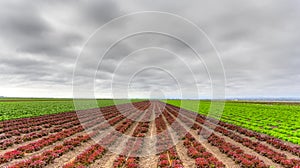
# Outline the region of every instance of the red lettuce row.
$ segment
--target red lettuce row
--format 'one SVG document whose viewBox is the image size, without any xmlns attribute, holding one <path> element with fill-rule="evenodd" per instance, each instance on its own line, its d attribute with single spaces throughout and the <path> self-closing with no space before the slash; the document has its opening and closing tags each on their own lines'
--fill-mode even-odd
<svg viewBox="0 0 300 168">
<path fill-rule="evenodd" d="M 63 168 L 74 168 L 83 167 L 87 166 L 92 163 L 97 159 L 101 158 L 105 153 L 106 151 L 103 147 L 98 144 L 95 144 L 77 156 L 74 161 L 68 163 L 63 166 Z"/>
<path fill-rule="evenodd" d="M 184 138 L 184 146 L 188 149 L 187 151 L 187 155 L 195 159 L 195 165 L 200 168 L 205 167 L 211 167 L 220 168 L 224 168 L 225 166 L 223 163 L 213 156 L 211 152 L 206 151 L 205 147 L 203 147 L 189 132 Z"/>
<path fill-rule="evenodd" d="M 95 136 L 91 134 L 90 136 L 89 135 L 84 135 L 86 136 L 81 135 L 77 136 L 77 137 L 63 142 L 63 145 L 57 145 L 50 150 L 48 150 L 39 155 L 36 155 L 27 160 L 16 163 L 14 165 L 10 166 L 7 167 L 9 168 L 16 168 L 29 167 L 38 168 L 43 167 L 53 162 L 54 159 L 58 158 L 64 154 L 72 150 L 76 147 L 80 145 L 81 145 L 82 142 L 85 142 L 91 138 L 89 137 L 91 136 Z"/>
<path fill-rule="evenodd" d="M 220 138 L 214 134 L 213 134 L 208 138 L 208 142 L 212 144 L 214 146 L 218 147 L 221 152 L 226 154 L 227 156 L 231 158 L 238 164 L 240 164 L 241 167 L 246 168 L 267 168 L 271 166 L 266 165 L 263 161 L 252 155 L 246 154 L 243 150 L 236 146 L 227 142 L 222 138 Z"/>
</svg>

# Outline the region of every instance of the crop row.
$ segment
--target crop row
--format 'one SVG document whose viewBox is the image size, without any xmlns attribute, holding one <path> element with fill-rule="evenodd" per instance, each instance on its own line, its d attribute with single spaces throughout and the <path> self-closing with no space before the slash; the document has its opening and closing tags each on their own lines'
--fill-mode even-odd
<svg viewBox="0 0 300 168">
<path fill-rule="evenodd" d="M 196 166 L 200 168 L 205 167 L 211 167 L 220 168 L 224 168 L 225 166 L 223 163 L 213 156 L 213 154 L 209 152 L 189 133 L 187 133 L 183 140 L 184 140 L 183 145 L 188 149 L 187 151 L 187 155 L 195 159 L 195 162 Z"/>
<path fill-rule="evenodd" d="M 174 145 L 174 142 L 169 131 L 167 129 L 166 131 L 167 125 L 164 120 L 163 114 L 158 116 L 155 120 L 157 132 L 158 135 L 160 133 L 157 138 L 157 145 L 158 151 L 165 151 L 159 154 L 159 161 L 157 166 L 161 168 L 172 167 L 180 168 L 183 167 L 183 163 L 178 154 Z M 172 118 L 166 118 L 167 122 Z M 162 113 L 164 113 L 165 109 L 164 108 Z M 169 121 L 172 122 L 174 121 Z"/>
<path fill-rule="evenodd" d="M 96 159 L 100 159 L 106 152 L 105 148 L 98 144 L 94 144 L 96 145 L 93 145 L 77 156 L 74 161 L 71 162 L 64 165 L 63 168 L 69 168 L 82 167 L 87 166 L 94 162 Z"/>
<path fill-rule="evenodd" d="M 142 152 L 142 151 L 144 148 L 145 147 L 144 140 L 140 138 L 147 136 L 146 135 L 149 130 L 150 125 L 150 122 L 142 122 L 145 121 L 151 116 L 151 113 L 145 113 L 140 122 L 138 122 L 136 127 L 133 131 L 133 135 L 132 133 L 133 138 L 130 138 L 126 143 L 125 147 L 120 155 L 114 160 L 113 167 L 117 168 L 122 167 L 135 168 L 139 166 L 138 164 L 140 159 L 139 157 L 135 156 Z M 150 110 L 151 109 L 147 110 L 150 111 Z"/>
</svg>

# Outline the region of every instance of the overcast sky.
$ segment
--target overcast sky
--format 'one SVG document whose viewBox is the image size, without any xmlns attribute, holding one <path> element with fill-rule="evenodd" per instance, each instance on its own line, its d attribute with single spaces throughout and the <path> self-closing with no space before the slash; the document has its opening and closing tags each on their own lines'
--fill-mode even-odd
<svg viewBox="0 0 300 168">
<path fill-rule="evenodd" d="M 160 1 L 102 1 L 82 1 L 78 0 L 56 1 L 51 0 L 35 1 L 31 0 L 21 1 L 8 0 L 0 2 L 0 96 L 37 97 L 73 97 L 72 85 L 74 68 L 76 68 L 77 84 L 84 83 L 93 83 L 94 95 L 98 97 L 120 97 L 124 96 L 139 97 L 198 98 L 212 98 L 212 78 L 223 80 L 222 73 L 218 72 L 223 64 L 226 81 L 225 88 L 226 98 L 235 97 L 299 97 L 300 93 L 300 1 L 269 0 L 261 1 L 243 1 L 239 0 L 211 1 L 178 1 L 174 0 Z M 101 51 L 106 49 L 105 46 L 109 46 L 120 32 L 131 31 L 139 25 L 134 19 L 129 19 L 108 27 L 105 35 L 97 34 L 97 29 L 115 18 L 128 14 L 142 11 L 158 11 L 170 13 L 183 17 L 195 24 L 205 33 L 219 53 L 222 64 L 218 64 L 218 60 L 212 55 L 217 52 L 208 47 L 208 40 L 202 35 L 196 35 L 185 25 L 177 25 L 176 20 L 157 16 L 139 17 L 141 24 L 146 30 L 158 27 L 170 34 L 175 33 L 179 36 L 188 40 L 192 46 L 199 47 L 205 60 L 197 60 L 197 55 L 180 40 L 160 34 L 144 33 L 124 39 L 109 50 L 98 65 Z M 93 37 L 93 43 L 87 43 L 92 33 L 96 33 Z M 96 70 L 96 75 L 89 80 Z M 83 48 L 86 42 L 89 47 Z M 83 49 L 82 55 L 77 59 Z M 152 28 L 146 27 L 153 24 Z M 96 61 L 98 66 L 94 67 Z"/>
</svg>

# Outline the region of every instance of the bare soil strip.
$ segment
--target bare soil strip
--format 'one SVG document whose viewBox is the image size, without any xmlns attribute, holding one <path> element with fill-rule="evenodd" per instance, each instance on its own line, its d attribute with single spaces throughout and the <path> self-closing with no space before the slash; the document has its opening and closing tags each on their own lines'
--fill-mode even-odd
<svg viewBox="0 0 300 168">
<path fill-rule="evenodd" d="M 140 157 L 140 161 L 139 164 L 141 168 L 156 168 L 156 165 L 158 161 L 158 156 L 154 155 L 149 155 L 151 156 L 144 157 Z M 154 140 L 150 143 L 153 144 L 156 144 L 155 138 L 156 134 L 156 129 L 155 122 L 154 122 L 156 117 L 155 112 L 155 111 L 157 107 L 156 103 L 153 108 L 152 106 L 151 112 L 150 110 L 149 112 L 153 113 L 151 115 L 150 121 L 151 119 L 149 131 L 146 136 L 147 137 L 149 137 Z M 155 147 L 150 146 L 150 144 L 148 145 L 146 150 L 155 150 Z"/>
</svg>

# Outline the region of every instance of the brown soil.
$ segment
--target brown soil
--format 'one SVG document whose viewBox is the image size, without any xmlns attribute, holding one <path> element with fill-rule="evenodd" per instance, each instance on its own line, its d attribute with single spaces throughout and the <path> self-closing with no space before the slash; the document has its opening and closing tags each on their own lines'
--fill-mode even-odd
<svg viewBox="0 0 300 168">
<path fill-rule="evenodd" d="M 159 157 L 155 155 L 151 155 L 146 157 L 141 157 L 140 160 L 139 164 L 141 168 L 156 168 L 157 166 L 158 158 Z M 154 120 L 156 116 L 155 117 L 154 109 L 152 112 L 150 125 L 149 130 L 146 136 L 154 137 L 156 134 L 156 128 Z M 152 147 L 146 147 L 149 148 L 145 150 L 152 150 L 156 148 L 149 149 Z"/>
</svg>

